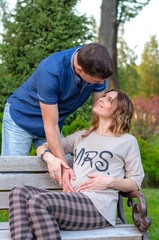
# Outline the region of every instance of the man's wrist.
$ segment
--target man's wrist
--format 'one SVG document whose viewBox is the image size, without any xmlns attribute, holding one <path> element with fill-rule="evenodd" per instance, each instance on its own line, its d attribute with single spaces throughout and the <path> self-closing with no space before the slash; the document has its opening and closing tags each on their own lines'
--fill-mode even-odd
<svg viewBox="0 0 159 240">
<path fill-rule="evenodd" d="M 50 152 L 52 152 L 48 149 L 46 149 L 40 154 L 40 158 L 44 161 L 45 161 L 44 158 L 45 153 Z"/>
</svg>

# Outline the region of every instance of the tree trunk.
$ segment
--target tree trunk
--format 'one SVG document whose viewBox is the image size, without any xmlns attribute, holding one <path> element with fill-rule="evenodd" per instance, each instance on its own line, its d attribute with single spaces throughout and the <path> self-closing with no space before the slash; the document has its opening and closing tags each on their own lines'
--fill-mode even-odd
<svg viewBox="0 0 159 240">
<path fill-rule="evenodd" d="M 114 68 L 114 73 L 112 77 L 108 79 L 107 84 L 107 88 L 119 88 L 118 74 L 117 67 L 117 39 L 118 27 L 117 16 L 118 0 L 104 0 L 102 1 L 101 10 L 101 19 L 99 33 L 99 43 L 103 45 L 107 48 L 109 52 L 112 57 Z"/>
</svg>

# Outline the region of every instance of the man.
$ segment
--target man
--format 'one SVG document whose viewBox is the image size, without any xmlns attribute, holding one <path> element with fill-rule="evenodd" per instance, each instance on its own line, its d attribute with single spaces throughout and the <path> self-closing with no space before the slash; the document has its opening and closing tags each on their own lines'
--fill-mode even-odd
<svg viewBox="0 0 159 240">
<path fill-rule="evenodd" d="M 94 102 L 103 95 L 106 84 L 105 79 L 112 75 L 112 60 L 106 48 L 99 44 L 93 42 L 82 47 L 80 46 L 55 53 L 44 59 L 30 77 L 7 99 L 7 101 L 4 113 L 2 129 L 2 155 L 5 156 L 12 155 L 16 156 L 29 155 L 32 142 L 36 148 L 47 140 L 51 152 L 58 158 L 57 162 L 54 166 L 54 168 L 61 169 L 61 160 L 66 162 L 64 153 L 61 142 L 60 133 L 66 117 L 68 116 L 83 104 L 89 97 L 92 93 Z"/>
</svg>

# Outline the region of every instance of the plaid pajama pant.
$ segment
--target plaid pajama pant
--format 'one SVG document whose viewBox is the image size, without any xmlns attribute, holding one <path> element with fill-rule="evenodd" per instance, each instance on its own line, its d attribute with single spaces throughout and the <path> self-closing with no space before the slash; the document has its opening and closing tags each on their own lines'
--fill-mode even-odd
<svg viewBox="0 0 159 240">
<path fill-rule="evenodd" d="M 35 239 L 42 240 L 61 240 L 60 229 L 71 230 L 81 230 L 98 228 L 102 228 L 110 225 L 101 214 L 100 214 L 87 196 L 81 193 L 76 193 L 54 192 L 48 191 L 43 189 L 37 188 L 30 186 L 25 186 L 23 187 L 16 187 L 12 189 L 9 198 L 9 221 L 11 237 L 12 240 L 31 240 Z"/>
</svg>

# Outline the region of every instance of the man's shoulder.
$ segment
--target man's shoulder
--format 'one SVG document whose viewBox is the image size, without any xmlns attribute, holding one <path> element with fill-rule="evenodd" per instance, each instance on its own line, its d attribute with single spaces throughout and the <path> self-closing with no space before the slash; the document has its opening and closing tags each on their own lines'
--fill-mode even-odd
<svg viewBox="0 0 159 240">
<path fill-rule="evenodd" d="M 76 46 L 76 47 L 65 49 L 51 54 L 50 56 L 53 56 L 51 57 L 56 56 L 65 56 L 71 54 L 71 55 L 83 46 Z"/>
<path fill-rule="evenodd" d="M 78 46 L 76 47 L 63 50 L 53 53 L 43 60 L 41 62 L 38 67 L 39 69 L 43 69 L 43 67 L 46 71 L 47 69 L 51 71 L 54 69 L 55 70 L 60 68 L 64 65 L 66 68 L 66 65 L 70 64 L 72 57 L 76 51 L 78 51 L 79 48 L 81 48 L 81 46 Z M 53 68 L 51 67 L 54 66 Z"/>
</svg>

